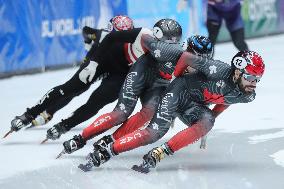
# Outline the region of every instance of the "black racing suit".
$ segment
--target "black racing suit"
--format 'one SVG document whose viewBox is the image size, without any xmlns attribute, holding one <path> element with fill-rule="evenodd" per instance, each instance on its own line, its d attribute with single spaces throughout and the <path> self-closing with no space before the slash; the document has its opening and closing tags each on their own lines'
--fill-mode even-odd
<svg viewBox="0 0 284 189">
<path fill-rule="evenodd" d="M 59 100 L 58 99 L 56 103 L 44 105 L 43 104 L 42 108 L 47 107 L 46 111 L 49 115 L 53 116 L 53 114 L 62 108 L 70 102 L 75 96 L 79 96 L 82 93 L 86 91 L 95 80 L 94 78 L 93 81 L 88 83 L 84 85 L 81 84 L 81 82 L 78 82 L 79 77 L 79 73 L 87 66 L 94 55 L 95 52 L 100 42 L 109 32 L 105 30 L 101 29 L 94 29 L 87 26 L 85 26 L 82 31 L 82 34 L 84 39 L 84 43 L 87 44 L 92 45 L 90 49 L 87 53 L 78 70 L 72 77 L 72 78 L 62 85 L 53 88 L 52 90 L 55 92 L 60 88 L 60 86 L 64 88 L 64 85 L 69 86 L 67 87 L 74 86 L 75 88 L 75 85 L 81 87 L 81 89 L 77 88 L 72 92 L 70 92 L 70 94 L 65 96 Z M 36 106 L 32 108 L 31 107 L 29 112 L 34 116 L 38 112 L 40 111 L 37 106 Z M 104 74 L 101 78 L 102 78 L 107 76 L 106 75 L 108 74 Z M 46 95 L 40 100 L 43 101 Z M 76 93 L 75 91 L 80 91 Z M 98 81 L 100 78 L 97 78 Z M 99 76 L 94 76 L 97 77 Z"/>
<path fill-rule="evenodd" d="M 33 118 L 44 110 L 49 110 L 54 111 L 49 113 L 53 113 L 64 106 L 72 100 L 72 98 L 80 94 L 88 89 L 92 83 L 102 78 L 103 79 L 100 85 L 92 94 L 86 103 L 75 111 L 71 116 L 61 121 L 67 131 L 82 122 L 88 119 L 94 115 L 102 108 L 106 105 L 116 100 L 126 75 L 129 70 L 131 64 L 134 62 L 129 59 L 130 55 L 127 48 L 130 44 L 120 42 L 116 43 L 109 43 L 105 44 L 107 50 L 102 52 L 97 52 L 98 45 L 101 41 L 99 36 L 102 34 L 102 30 L 95 30 L 89 35 L 93 40 L 95 35 L 97 36 L 93 46 L 89 53 L 87 55 L 85 60 L 72 78 L 65 83 L 50 90 L 41 100 L 37 105 L 27 110 L 27 111 Z M 89 82 L 84 83 L 79 76 L 80 72 L 87 67 L 90 61 L 94 61 L 94 57 L 99 53 L 100 59 L 96 61 L 98 65 L 95 71 L 96 72 L 92 80 Z M 142 30 L 142 28 L 136 28 L 129 31 L 124 31 L 127 35 L 130 43 L 134 43 Z"/>
<path fill-rule="evenodd" d="M 174 73 L 177 77 L 186 66 L 191 66 L 201 73 L 187 74 L 174 80 L 168 87 L 164 94 L 156 112 L 149 124 L 144 130 L 138 130 L 127 135 L 115 141 L 113 145 L 113 152 L 117 154 L 126 151 L 155 142 L 165 135 L 169 129 L 175 117 L 179 117 L 189 127 L 179 133 L 168 142 L 167 145 L 172 152 L 196 141 L 210 131 L 214 124 L 215 118 L 212 112 L 207 106 L 210 104 L 218 104 L 226 106 L 231 104 L 240 103 L 247 103 L 253 101 L 255 97 L 255 92 L 249 94 L 242 92 L 232 78 L 233 70 L 229 64 L 218 61 L 195 56 L 185 52 L 181 57 Z"/>
</svg>

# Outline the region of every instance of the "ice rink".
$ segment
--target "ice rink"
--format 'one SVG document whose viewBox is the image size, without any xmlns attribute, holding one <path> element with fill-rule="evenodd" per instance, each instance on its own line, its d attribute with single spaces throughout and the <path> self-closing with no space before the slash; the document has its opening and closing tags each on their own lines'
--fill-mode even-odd
<svg viewBox="0 0 284 189">
<path fill-rule="evenodd" d="M 92 91 L 98 84 L 93 85 L 86 93 L 76 98 L 64 108 L 55 114 L 54 119 L 45 126 L 28 130 L 23 129 L 11 135 L 5 139 L 0 139 L 0 189 L 32 188 L 43 189 L 47 188 L 74 189 L 80 188 L 89 189 L 102 188 L 100 189 L 119 188 L 154 189 L 179 188 L 202 189 L 268 189 L 284 189 L 284 123 L 283 119 L 284 95 L 284 34 L 268 37 L 248 40 L 249 47 L 262 55 L 266 65 L 266 71 L 256 90 L 257 94 L 255 101 L 249 104 L 242 104 L 234 105 L 217 118 L 215 125 L 208 137 L 208 145 L 206 150 L 199 149 L 199 142 L 185 148 L 160 162 L 155 170 L 146 175 L 131 170 L 132 165 L 141 163 L 143 155 L 153 147 L 161 144 L 180 130 L 186 127 L 179 121 L 175 121 L 175 126 L 164 138 L 153 145 L 139 148 L 133 151 L 125 153 L 112 159 L 101 167 L 87 173 L 82 172 L 76 167 L 81 163 L 85 163 L 85 157 L 92 149 L 93 140 L 83 149 L 71 155 L 66 155 L 56 161 L 55 157 L 62 149 L 62 143 L 76 134 L 80 133 L 82 129 L 102 113 L 111 111 L 115 104 L 110 104 L 100 111 L 98 115 L 82 124 L 61 137 L 59 141 L 50 141 L 43 145 L 39 144 L 45 137 L 47 129 L 70 114 L 87 100 Z M 22 114 L 26 108 L 35 104 L 49 89 L 66 81 L 74 74 L 77 68 L 74 68 L 40 74 L 21 76 L 0 80 L 0 108 L 1 112 L 0 127 L 1 138 L 10 128 L 10 122 L 14 116 Z M 237 52 L 231 43 L 217 44 L 215 58 L 229 63 L 232 56 Z M 140 108 L 139 104 L 136 109 Z"/>
</svg>

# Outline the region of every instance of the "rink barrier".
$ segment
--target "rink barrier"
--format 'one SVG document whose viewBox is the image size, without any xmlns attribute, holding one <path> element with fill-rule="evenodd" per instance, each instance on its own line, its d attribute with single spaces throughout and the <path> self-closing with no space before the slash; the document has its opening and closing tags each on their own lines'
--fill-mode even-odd
<svg viewBox="0 0 284 189">
<path fill-rule="evenodd" d="M 176 19 L 182 26 L 183 30 L 183 37 L 184 39 L 189 36 L 194 34 L 207 35 L 206 22 L 206 18 L 207 0 L 195 0 L 187 1 L 188 3 L 186 8 L 182 10 L 178 10 L 178 4 L 179 0 L 154 0 L 144 3 L 144 0 L 128 0 L 128 13 L 130 17 L 134 19 L 134 23 L 138 23 L 142 26 L 147 27 L 152 27 L 155 22 L 164 17 Z M 245 26 L 245 34 L 247 38 L 253 38 L 282 33 L 284 32 L 284 0 L 244 0 L 242 4 L 242 15 Z M 227 41 L 231 40 L 230 36 L 224 24 L 223 24 L 218 37 L 218 42 Z"/>
<path fill-rule="evenodd" d="M 86 52 L 84 51 L 80 29 L 85 25 L 100 28 L 105 26 L 111 16 L 119 14 L 126 14 L 133 18 L 136 27 L 147 27 L 151 28 L 155 22 L 162 18 L 170 18 L 175 19 L 182 25 L 183 31 L 183 39 L 193 34 L 207 35 L 207 30 L 205 25 L 207 0 L 190 0 L 186 9 L 177 11 L 178 0 L 154 0 L 145 2 L 145 0 L 129 0 L 111 1 L 105 0 L 95 1 L 91 0 L 79 1 L 71 1 L 66 0 L 58 1 L 54 0 L 46 1 L 27 0 L 25 4 L 17 1 L 3 1 L 0 14 L 0 25 L 5 27 L 0 27 L 0 78 L 27 73 L 41 72 L 49 70 L 68 67 L 72 67 L 75 62 L 80 62 L 83 58 Z M 244 0 L 242 10 L 242 14 L 245 24 L 245 32 L 246 38 L 253 38 L 282 33 L 284 32 L 284 1 L 280 0 Z M 228 32 L 223 25 L 218 38 L 218 42 L 228 41 L 231 40 Z"/>
<path fill-rule="evenodd" d="M 24 2 L 16 1 L 1 1 L 0 22 L 0 78 L 8 77 L 15 74 L 30 73 L 68 66 L 73 66 L 74 62 L 80 62 L 86 54 L 83 43 L 83 38 L 80 32 L 84 26 L 88 26 L 98 28 L 105 28 L 110 18 L 118 14 L 127 14 L 126 0 L 113 1 L 103 0 L 88 0 L 80 1 L 60 0 L 62 1 L 52 0 L 41 1 L 33 0 L 27 0 Z"/>
<path fill-rule="evenodd" d="M 284 0 L 244 0 L 242 7 L 242 16 L 244 21 L 245 29 L 245 38 L 254 38 L 284 33 Z M 223 26 L 220 31 L 220 35 L 218 38 L 219 42 L 223 41 L 227 41 L 231 40 L 229 33 Z"/>
</svg>

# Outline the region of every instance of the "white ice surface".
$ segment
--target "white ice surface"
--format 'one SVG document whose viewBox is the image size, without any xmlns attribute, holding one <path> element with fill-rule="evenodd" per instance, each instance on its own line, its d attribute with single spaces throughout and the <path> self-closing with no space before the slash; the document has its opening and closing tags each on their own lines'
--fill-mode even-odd
<svg viewBox="0 0 284 189">
<path fill-rule="evenodd" d="M 258 84 L 256 100 L 249 104 L 238 104 L 231 107 L 216 120 L 212 133 L 217 132 L 224 135 L 231 134 L 237 136 L 242 133 L 251 132 L 247 139 L 252 145 L 275 139 L 283 139 L 284 135 L 282 130 L 284 126 L 283 116 L 284 68 L 284 58 L 283 54 L 284 40 L 284 35 L 278 35 L 276 36 L 248 40 L 249 47 L 261 54 L 266 64 L 266 71 L 260 83 Z M 96 83 L 84 94 L 76 98 L 64 108 L 57 113 L 52 121 L 47 125 L 41 128 L 25 131 L 25 130 L 14 133 L 5 139 L 0 139 L 0 180 L 15 178 L 31 171 L 53 170 L 53 168 L 70 165 L 70 169 L 68 174 L 78 174 L 76 166 L 83 161 L 83 157 L 92 150 L 91 141 L 84 150 L 79 151 L 73 156 L 56 160 L 53 158 L 62 150 L 62 142 L 81 131 L 77 129 L 63 136 L 60 140 L 42 145 L 38 144 L 45 138 L 46 129 L 67 116 L 79 106 L 85 103 L 92 91 L 97 85 Z M 12 78 L 0 80 L 0 138 L 10 129 L 10 122 L 15 115 L 19 115 L 24 112 L 26 107 L 29 107 L 36 103 L 49 89 L 66 81 L 76 72 L 77 68 L 32 75 L 12 77 Z M 237 52 L 231 43 L 217 45 L 215 54 L 215 58 L 223 61 L 230 62 L 231 57 Z M 142 185 L 154 188 L 175 188 L 169 180 L 169 184 L 163 184 L 159 187 L 151 185 L 143 174 L 139 180 L 136 176 L 133 180 L 129 177 L 125 178 L 131 188 Z M 277 166 L 284 166 L 284 157 L 283 153 L 284 147 L 282 142 L 278 151 L 270 154 L 262 158 L 269 158 L 274 159 Z M 183 168 L 182 164 L 178 164 L 179 168 L 173 173 L 179 178 L 180 182 L 187 181 L 190 177 Z M 139 163 L 143 154 L 147 152 L 149 148 L 140 148 L 130 153 L 131 158 L 136 157 L 132 161 Z M 162 140 L 166 140 L 180 130 L 185 127 L 178 119 L 174 127 Z M 114 103 L 107 106 L 100 111 L 98 115 L 77 127 L 81 129 L 102 113 L 111 111 L 115 104 Z M 102 172 L 107 178 L 110 173 L 111 177 L 115 177 L 121 173 L 111 169 L 110 166 L 106 166 L 105 171 Z M 190 157 L 192 162 L 202 166 L 198 159 L 207 155 L 197 152 Z M 96 183 L 98 187 L 105 185 L 109 188 L 114 188 L 116 182 L 120 182 L 118 177 L 115 181 L 107 184 L 105 179 L 101 179 L 101 185 Z M 121 158 L 117 157 L 113 164 L 118 170 L 120 166 L 125 169 L 120 163 L 121 159 L 128 161 L 126 152 Z M 242 178 L 245 188 L 254 188 L 252 183 L 244 178 Z M 210 188 L 200 176 L 201 182 L 198 188 Z M 160 173 L 165 175 L 164 182 L 168 177 L 172 179 L 173 170 L 168 173 Z M 236 144 L 232 144 L 229 150 L 224 152 L 233 154 Z M 203 170 L 195 169 L 194 172 L 200 171 L 206 173 L 206 164 Z M 210 145 L 210 136 L 209 138 L 209 148 L 214 151 L 215 147 Z M 225 174 L 220 169 L 217 174 Z M 128 171 L 132 174 L 130 169 L 126 169 L 123 174 Z M 174 163 L 175 155 L 170 162 Z M 141 108 L 140 103 L 135 110 Z M 253 131 L 268 131 L 263 133 Z M 164 166 L 167 164 L 161 164 L 160 168 Z M 180 157 L 177 152 L 175 157 Z M 70 183 L 66 183 L 67 189 Z M 161 144 L 159 141 L 155 146 Z M 86 175 L 90 178 L 90 173 Z M 270 129 L 276 129 L 274 132 Z M 100 171 L 105 168 L 103 166 Z M 158 170 L 155 174 L 159 174 Z M 46 186 L 42 188 L 50 188 Z"/>
<path fill-rule="evenodd" d="M 284 150 L 281 150 L 271 155 L 271 157 L 273 157 L 276 164 L 280 165 L 280 166 L 284 167 Z"/>
<path fill-rule="evenodd" d="M 278 132 L 271 133 L 260 135 L 256 135 L 249 137 L 250 141 L 248 141 L 252 144 L 256 144 L 262 142 L 263 142 L 274 139 L 279 138 L 283 138 L 284 136 L 284 130 L 280 130 L 282 131 L 276 131 Z"/>
</svg>

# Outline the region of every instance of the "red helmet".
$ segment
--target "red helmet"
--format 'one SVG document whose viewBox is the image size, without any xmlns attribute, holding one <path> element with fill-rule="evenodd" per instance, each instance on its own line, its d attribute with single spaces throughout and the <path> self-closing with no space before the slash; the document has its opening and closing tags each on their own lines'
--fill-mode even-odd
<svg viewBox="0 0 284 189">
<path fill-rule="evenodd" d="M 113 17 L 110 21 L 108 25 L 108 30 L 111 31 L 116 31 L 129 30 L 134 28 L 132 19 L 127 16 L 122 15 L 118 15 L 118 16 Z"/>
<path fill-rule="evenodd" d="M 263 60 L 261 56 L 257 53 L 253 51 L 240 51 L 234 56 L 231 62 L 232 66 L 235 68 L 240 69 L 241 72 L 252 75 L 257 76 L 262 76 L 265 70 L 265 65 Z"/>
</svg>

